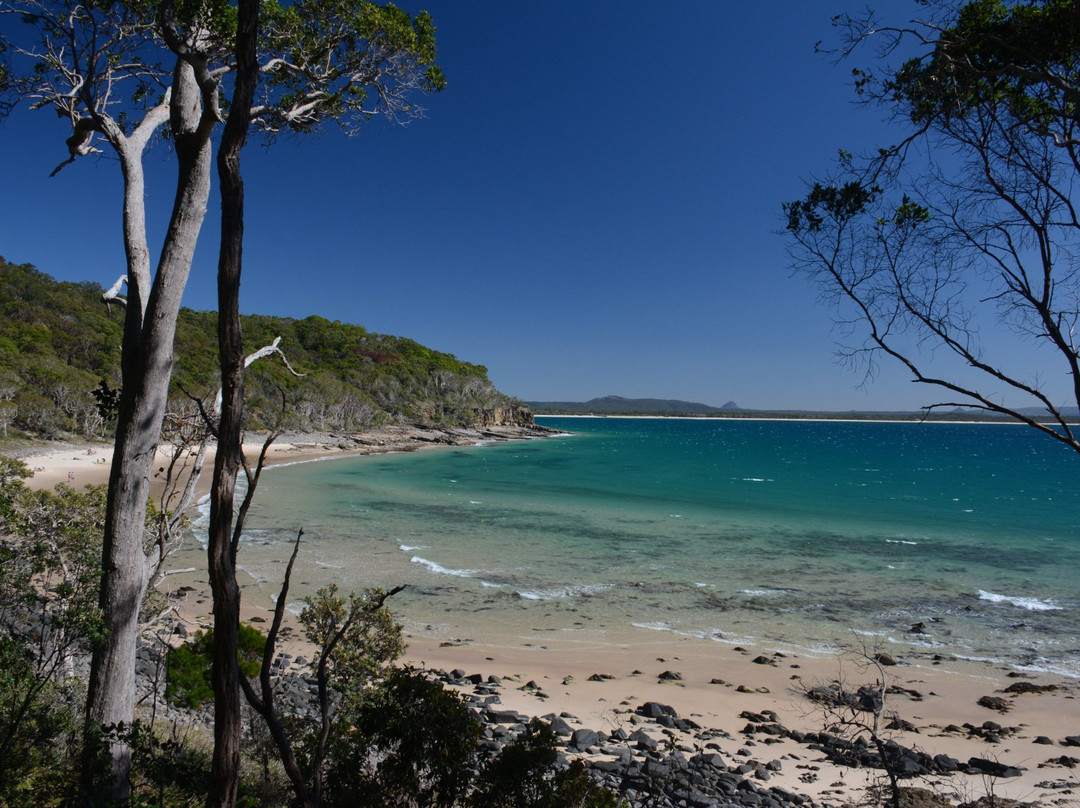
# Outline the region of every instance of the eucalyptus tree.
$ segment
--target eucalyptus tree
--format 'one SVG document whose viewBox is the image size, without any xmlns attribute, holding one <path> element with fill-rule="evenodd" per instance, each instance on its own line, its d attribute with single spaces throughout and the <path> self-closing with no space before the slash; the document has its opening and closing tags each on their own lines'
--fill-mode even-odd
<svg viewBox="0 0 1080 808">
<path fill-rule="evenodd" d="M 177 315 L 208 201 L 215 131 L 229 112 L 220 100 L 233 81 L 236 10 L 225 0 L 204 0 L 176 5 L 170 0 L 0 0 L 0 16 L 27 24 L 0 28 L 0 49 L 5 57 L 4 101 L 54 111 L 67 126 L 67 157 L 52 173 L 101 151 L 115 154 L 123 179 L 122 222 L 126 271 L 105 297 L 123 303 L 122 387 L 103 538 L 103 578 L 100 601 L 106 636 L 94 649 L 87 709 L 88 728 L 130 724 L 134 714 L 134 674 L 139 605 L 163 559 L 156 547 L 145 548 L 144 525 L 149 482 L 166 403 Z M 376 114 L 403 121 L 423 114 L 413 95 L 442 89 L 446 82 L 435 61 L 435 30 L 430 17 L 360 0 L 302 0 L 284 5 L 269 1 L 261 3 L 257 57 L 260 80 L 247 114 L 253 127 L 268 134 L 310 131 L 326 121 L 337 121 L 347 132 Z M 155 134 L 166 136 L 176 157 L 177 175 L 172 213 L 161 242 L 152 250 L 146 229 L 144 156 Z M 126 801 L 130 754 L 123 742 L 113 742 L 110 797 Z"/>
<path fill-rule="evenodd" d="M 863 158 L 842 151 L 836 172 L 810 185 L 805 198 L 783 205 L 794 264 L 818 283 L 826 299 L 837 306 L 849 337 L 843 355 L 873 372 L 879 355 L 904 364 L 915 382 L 942 390 L 945 399 L 926 408 L 962 406 L 1023 421 L 1080 453 L 1080 440 L 1067 415 L 1080 403 L 1080 219 L 1077 214 L 1080 162 L 1080 17 L 1072 0 L 1035 0 L 1027 3 L 977 0 L 920 3 L 923 18 L 898 26 L 884 24 L 874 16 L 836 18 L 844 41 L 835 54 L 846 59 L 858 48 L 878 46 L 879 68 L 854 70 L 856 91 L 867 104 L 883 110 L 900 131 L 898 142 Z M 1041 378 L 1030 370 L 1036 351 L 1058 378 Z M 1029 347 L 1017 357 L 997 346 L 1020 341 Z"/>
</svg>

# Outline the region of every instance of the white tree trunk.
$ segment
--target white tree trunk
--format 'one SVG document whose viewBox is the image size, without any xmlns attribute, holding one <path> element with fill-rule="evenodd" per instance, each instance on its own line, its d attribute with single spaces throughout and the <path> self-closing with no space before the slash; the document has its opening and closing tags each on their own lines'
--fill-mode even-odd
<svg viewBox="0 0 1080 808">
<path fill-rule="evenodd" d="M 207 203 L 212 159 L 209 127 L 204 125 L 198 101 L 200 92 L 190 66 L 179 60 L 172 88 L 174 141 L 180 169 L 173 211 L 155 278 L 150 286 L 143 197 L 142 147 L 133 155 L 120 148 L 125 180 L 124 219 L 125 246 L 128 262 L 128 292 L 122 362 L 123 384 L 109 488 L 103 546 L 103 578 L 100 602 L 107 635 L 93 653 L 87 706 L 88 728 L 93 731 L 133 722 L 135 705 L 135 669 L 140 605 L 149 585 L 150 571 L 144 547 L 146 511 L 150 482 L 166 404 L 177 315 Z M 112 768 L 107 797 L 126 805 L 130 767 L 130 750 L 124 739 L 110 741 Z"/>
</svg>

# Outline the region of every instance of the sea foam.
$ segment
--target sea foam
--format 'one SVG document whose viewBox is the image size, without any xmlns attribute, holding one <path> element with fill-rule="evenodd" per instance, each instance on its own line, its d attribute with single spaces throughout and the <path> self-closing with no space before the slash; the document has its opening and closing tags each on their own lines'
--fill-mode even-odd
<svg viewBox="0 0 1080 808">
<path fill-rule="evenodd" d="M 1062 610 L 1062 607 L 1058 606 L 1047 600 L 1039 600 L 1035 598 L 1011 596 L 993 593 L 983 590 L 979 590 L 979 599 L 989 601 L 995 603 L 1007 603 L 1011 605 L 1031 611 L 1047 611 Z"/>
<path fill-rule="evenodd" d="M 452 569 L 444 567 L 434 562 L 419 556 L 413 556 L 410 562 L 420 564 L 426 567 L 431 571 L 437 574 L 447 575 L 457 577 L 473 577 L 477 572 L 477 570 L 465 569 Z"/>
<path fill-rule="evenodd" d="M 519 591 L 518 594 L 522 599 L 539 601 L 552 600 L 561 600 L 576 597 L 589 597 L 610 588 L 610 585 L 581 585 L 583 586 L 549 588 Z"/>
</svg>

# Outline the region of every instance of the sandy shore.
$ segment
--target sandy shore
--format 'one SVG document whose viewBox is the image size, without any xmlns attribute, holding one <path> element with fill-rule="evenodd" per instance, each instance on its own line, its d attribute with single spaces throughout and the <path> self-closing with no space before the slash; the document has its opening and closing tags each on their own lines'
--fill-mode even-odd
<svg viewBox="0 0 1080 808">
<path fill-rule="evenodd" d="M 773 711 L 784 728 L 806 732 L 820 731 L 826 722 L 821 710 L 804 696 L 807 688 L 840 680 L 850 689 L 874 682 L 878 669 L 867 670 L 856 660 L 778 654 L 773 648 L 736 647 L 693 638 L 632 643 L 542 644 L 481 635 L 453 642 L 426 637 L 421 629 L 410 634 L 406 661 L 418 666 L 500 677 L 502 706 L 532 715 L 567 714 L 580 726 L 607 732 L 636 723 L 635 707 L 654 700 L 674 707 L 679 716 L 730 735 L 714 740 L 724 757 L 779 763 L 770 783 L 835 806 L 855 798 L 877 771 L 843 769 L 828 762 L 821 752 L 787 738 L 743 734 L 749 720 L 743 714 Z M 981 757 L 1024 769 L 1018 777 L 995 779 L 963 774 L 933 779 L 935 788 L 961 802 L 988 793 L 1041 805 L 1080 806 L 1080 749 L 1072 746 L 1080 743 L 1080 682 L 1052 675 L 1020 676 L 1002 667 L 944 660 L 937 664 L 908 665 L 885 667 L 889 683 L 904 689 L 891 696 L 887 707 L 914 728 L 887 731 L 897 742 L 932 755 L 945 754 L 964 762 Z M 72 445 L 22 456 L 35 473 L 29 484 L 38 488 L 67 482 L 78 486 L 107 482 L 112 447 Z M 435 443 L 435 437 L 381 433 L 361 443 L 332 436 L 288 436 L 275 444 L 267 456 L 271 464 L 408 448 Z M 176 565 L 190 571 L 167 576 L 159 588 L 176 598 L 181 616 L 193 628 L 209 625 L 210 591 L 197 551 L 192 548 Z M 243 620 L 268 623 L 271 604 L 256 586 L 244 585 Z M 1016 694 L 1003 692 L 1017 682 L 1055 686 L 1050 692 Z M 669 730 L 672 742 L 693 751 L 702 744 L 691 735 Z M 1001 699 L 1007 713 L 977 704 L 984 695 Z M 987 722 L 999 724 L 1001 731 L 976 731 Z M 256 457 L 261 444 L 251 443 L 246 449 L 249 458 Z M 212 460 L 208 457 L 202 487 L 207 487 Z"/>
</svg>

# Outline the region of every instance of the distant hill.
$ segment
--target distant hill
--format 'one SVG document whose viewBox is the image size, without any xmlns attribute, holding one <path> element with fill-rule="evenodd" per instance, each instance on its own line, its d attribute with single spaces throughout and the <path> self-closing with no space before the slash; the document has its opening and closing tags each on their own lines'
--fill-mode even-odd
<svg viewBox="0 0 1080 808">
<path fill-rule="evenodd" d="M 537 415 L 616 415 L 717 416 L 737 418 L 873 420 L 944 421 L 962 421 L 973 420 L 1010 422 L 1009 417 L 992 415 L 977 409 L 958 407 L 949 411 L 936 410 L 928 414 L 922 410 L 906 411 L 854 410 L 844 411 L 823 411 L 792 409 L 778 410 L 744 409 L 731 400 L 720 407 L 699 403 L 668 399 L 632 398 L 610 395 L 581 402 L 555 401 L 530 401 L 524 403 Z M 1038 419 L 1046 419 L 1046 412 L 1035 408 L 1022 408 L 1020 412 Z M 1077 407 L 1063 407 L 1061 413 L 1069 419 L 1078 417 Z"/>
<path fill-rule="evenodd" d="M 283 395 L 286 403 L 284 428 L 306 431 L 344 430 L 355 431 L 391 424 L 455 427 L 531 420 L 531 414 L 492 385 L 483 366 L 471 364 L 408 339 L 370 332 L 362 327 L 313 316 L 301 320 L 252 314 L 242 318 L 246 352 L 282 338 L 281 347 L 303 378 L 292 376 L 275 356 L 252 365 L 246 376 L 248 428 L 262 428 L 279 421 Z M 59 282 L 28 264 L 15 265 L 0 258 L 0 441 L 10 430 L 51 438 L 80 433 L 86 439 L 109 435 L 111 421 L 98 405 L 95 394 L 120 388 L 119 363 L 124 306 L 103 304 L 101 286 L 95 283 Z M 180 312 L 177 327 L 170 411 L 178 412 L 192 407 L 184 390 L 198 396 L 212 395 L 218 386 L 216 313 L 184 309 Z"/>
<path fill-rule="evenodd" d="M 628 398 L 610 395 L 583 402 L 569 402 L 547 401 L 525 402 L 536 414 L 620 414 L 624 415 L 637 414 L 667 415 L 686 414 L 699 415 L 739 411 L 739 406 L 733 402 L 728 402 L 720 408 L 705 404 L 678 400 L 643 398 Z"/>
</svg>

